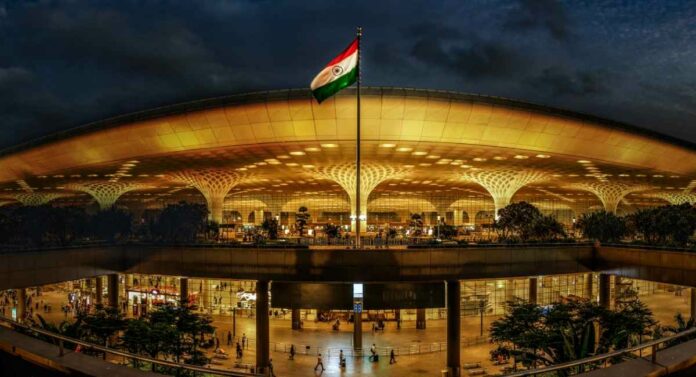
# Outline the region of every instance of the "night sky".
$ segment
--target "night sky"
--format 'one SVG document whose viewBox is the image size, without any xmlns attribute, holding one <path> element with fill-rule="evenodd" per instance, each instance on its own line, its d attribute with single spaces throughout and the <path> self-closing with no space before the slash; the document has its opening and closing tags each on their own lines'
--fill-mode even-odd
<svg viewBox="0 0 696 377">
<path fill-rule="evenodd" d="M 696 143 L 696 1 L 491 1 L 321 1 L 120 1 L 0 1 L 0 149 L 105 117 L 184 101 L 257 90 L 308 87 L 313 76 L 352 40 L 357 25 L 363 26 L 363 85 L 441 89 L 505 97 L 577 111 L 626 122 Z"/>
</svg>

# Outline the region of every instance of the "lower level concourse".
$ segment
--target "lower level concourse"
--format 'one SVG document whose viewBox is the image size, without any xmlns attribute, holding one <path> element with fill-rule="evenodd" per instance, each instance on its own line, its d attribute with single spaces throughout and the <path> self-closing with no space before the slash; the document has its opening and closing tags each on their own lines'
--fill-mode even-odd
<svg viewBox="0 0 696 377">
<path fill-rule="evenodd" d="M 444 366 L 452 364 L 452 353 L 446 349 L 457 338 L 459 343 L 458 364 L 465 371 L 461 375 L 476 373 L 494 375 L 509 372 L 509 362 L 491 357 L 491 352 L 496 346 L 490 342 L 490 325 L 506 313 L 506 302 L 518 298 L 546 306 L 554 303 L 581 300 L 600 302 L 610 308 L 620 304 L 626 295 L 635 294 L 653 313 L 655 319 L 662 325 L 675 325 L 675 314 L 680 313 L 687 317 L 694 315 L 694 290 L 685 287 L 593 273 L 487 280 L 461 280 L 454 286 L 442 283 L 444 305 L 440 307 L 369 309 L 294 308 L 277 306 L 274 302 L 289 302 L 285 297 L 274 298 L 274 290 L 279 292 L 281 283 L 269 283 L 246 280 L 218 280 L 155 275 L 125 274 L 103 276 L 25 289 L 3 291 L 0 295 L 0 308 L 3 316 L 17 320 L 41 322 L 39 316 L 52 325 L 73 321 L 79 312 L 93 312 L 98 305 L 114 306 L 127 318 L 141 318 L 166 303 L 179 305 L 185 296 L 194 312 L 210 317 L 215 330 L 204 349 L 214 368 L 243 371 L 258 363 L 257 342 L 265 337 L 268 342 L 268 355 L 277 376 L 312 376 L 320 353 L 326 370 L 321 375 L 328 376 L 351 375 L 404 376 L 412 374 L 437 375 Z M 458 330 L 447 318 L 451 307 L 458 307 Z M 265 323 L 258 318 L 259 308 L 268 305 L 268 319 Z M 368 356 L 372 346 L 382 358 L 377 362 L 372 362 Z M 363 284 L 366 305 L 373 285 Z M 292 300 L 298 306 L 307 306 L 311 299 Z M 339 355 L 342 351 L 346 359 L 345 369 L 339 366 Z M 270 292 L 267 302 L 259 298 L 260 292 Z M 397 363 L 390 362 L 390 354 L 393 349 Z M 351 282 L 353 297 L 359 288 Z M 241 356 L 237 354 L 237 343 L 241 349 Z M 116 364 L 123 360 L 108 359 Z M 289 355 L 292 347 L 297 355 Z"/>
</svg>

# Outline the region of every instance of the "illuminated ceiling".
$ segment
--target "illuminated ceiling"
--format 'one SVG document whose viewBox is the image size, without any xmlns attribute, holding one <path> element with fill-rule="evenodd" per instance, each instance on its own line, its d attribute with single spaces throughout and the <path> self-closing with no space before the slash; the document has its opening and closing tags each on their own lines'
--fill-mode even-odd
<svg viewBox="0 0 696 377">
<path fill-rule="evenodd" d="M 95 198 L 104 208 L 114 200 L 141 201 L 156 197 L 194 197 L 216 208 L 229 208 L 235 197 L 253 199 L 259 195 L 307 196 L 330 193 L 348 199 L 343 188 L 355 186 L 346 175 L 354 171 L 355 129 L 355 98 L 349 90 L 319 105 L 304 90 L 270 92 L 194 102 L 108 120 L 9 151 L 0 156 L 0 201 L 39 203 L 58 198 Z M 363 163 L 368 167 L 364 181 L 375 185 L 362 190 L 377 195 L 441 195 L 451 197 L 453 204 L 458 198 L 477 197 L 502 205 L 512 197 L 543 196 L 566 202 L 571 208 L 577 197 L 602 202 L 612 210 L 621 199 L 640 204 L 690 199 L 696 184 L 696 149 L 691 145 L 622 125 L 584 116 L 502 99 L 430 91 L 370 88 L 362 94 Z M 266 203 L 280 209 L 285 203 Z"/>
</svg>

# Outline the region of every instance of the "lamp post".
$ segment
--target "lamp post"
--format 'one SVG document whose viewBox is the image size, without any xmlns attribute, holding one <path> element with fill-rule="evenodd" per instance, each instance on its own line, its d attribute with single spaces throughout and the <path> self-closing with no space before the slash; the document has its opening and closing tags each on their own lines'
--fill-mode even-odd
<svg viewBox="0 0 696 377">
<path fill-rule="evenodd" d="M 437 217 L 437 239 L 440 240 L 440 227 L 441 217 L 439 214 Z"/>
</svg>

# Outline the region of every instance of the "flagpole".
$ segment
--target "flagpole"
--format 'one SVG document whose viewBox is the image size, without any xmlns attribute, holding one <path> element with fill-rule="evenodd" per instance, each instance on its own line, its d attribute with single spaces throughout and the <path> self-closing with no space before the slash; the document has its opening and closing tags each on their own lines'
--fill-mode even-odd
<svg viewBox="0 0 696 377">
<path fill-rule="evenodd" d="M 356 35 L 357 41 L 357 51 L 358 55 L 357 70 L 357 89 L 356 93 L 357 107 L 357 118 L 356 153 L 356 220 L 356 235 L 355 248 L 358 249 L 361 247 L 361 240 L 360 236 L 361 232 L 361 200 L 360 196 L 361 180 L 360 166 L 361 164 L 361 102 L 360 98 L 361 84 L 361 52 L 360 45 L 362 34 L 362 27 L 357 27 Z"/>
</svg>

